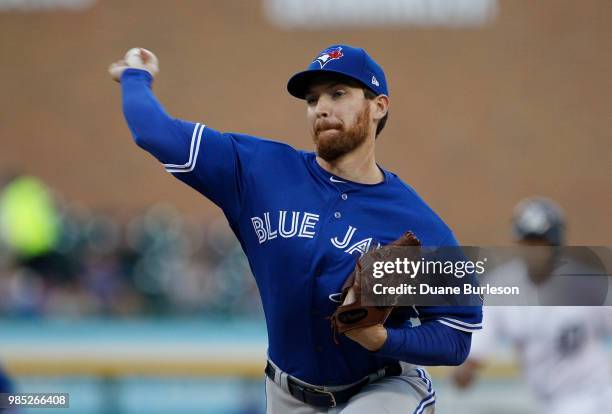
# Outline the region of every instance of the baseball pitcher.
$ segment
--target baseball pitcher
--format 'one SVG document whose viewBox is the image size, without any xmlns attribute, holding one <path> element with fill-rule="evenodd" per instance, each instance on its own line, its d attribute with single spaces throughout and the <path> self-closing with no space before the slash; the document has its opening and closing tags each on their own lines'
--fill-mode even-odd
<svg viewBox="0 0 612 414">
<path fill-rule="evenodd" d="M 159 67 L 156 56 L 143 48 L 129 51 L 125 58 L 110 66 L 111 76 L 121 84 L 124 114 L 136 144 L 156 157 L 166 170 L 220 207 L 244 250 L 259 288 L 267 325 L 269 345 L 266 372 L 267 413 L 432 413 L 436 398 L 429 375 L 421 366 L 461 364 L 470 351 L 471 333 L 481 327 L 481 307 L 410 307 L 394 313 L 383 322 L 346 330 L 335 339 L 329 320 L 340 304 L 340 293 L 358 258 L 373 249 L 390 244 L 408 231 L 425 246 L 454 246 L 458 244 L 451 230 L 414 190 L 393 173 L 378 166 L 375 157 L 376 138 L 385 127 L 390 100 L 386 78 L 382 68 L 364 49 L 336 44 L 318 53 L 306 69 L 291 77 L 287 85 L 288 93 L 305 102 L 306 116 L 316 151 L 301 151 L 283 143 L 239 133 L 220 132 L 201 122 L 191 122 L 169 116 L 150 89 Z"/>
</svg>

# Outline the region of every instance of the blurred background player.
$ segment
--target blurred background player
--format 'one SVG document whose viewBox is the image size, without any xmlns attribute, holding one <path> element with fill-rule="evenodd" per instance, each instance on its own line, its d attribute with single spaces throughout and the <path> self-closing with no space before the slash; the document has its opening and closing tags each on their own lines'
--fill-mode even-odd
<svg viewBox="0 0 612 414">
<path fill-rule="evenodd" d="M 612 405 L 612 393 L 608 352 L 603 341 L 612 335 L 612 313 L 608 307 L 579 306 L 547 306 L 489 306 L 484 309 L 484 326 L 482 331 L 473 335 L 472 348 L 469 358 L 463 365 L 454 370 L 452 380 L 457 387 L 464 389 L 472 385 L 490 355 L 501 341 L 509 341 L 516 351 L 522 371 L 539 404 L 539 412 L 552 414 L 587 413 L 607 413 Z M 513 221 L 513 228 L 516 241 L 523 247 L 537 246 L 537 249 L 523 249 L 527 254 L 521 259 L 515 258 L 493 270 L 498 274 L 531 281 L 531 289 L 546 292 L 546 286 L 554 282 L 554 277 L 563 261 L 563 268 L 580 267 L 562 254 L 565 234 L 565 222 L 562 210 L 556 203 L 544 198 L 530 198 L 522 201 L 516 206 Z"/>
</svg>

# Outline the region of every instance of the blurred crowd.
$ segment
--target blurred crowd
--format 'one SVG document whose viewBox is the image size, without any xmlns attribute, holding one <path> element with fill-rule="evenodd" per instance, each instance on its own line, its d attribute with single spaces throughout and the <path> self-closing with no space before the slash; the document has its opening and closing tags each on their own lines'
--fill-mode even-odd
<svg viewBox="0 0 612 414">
<path fill-rule="evenodd" d="M 256 285 L 239 245 L 222 218 L 208 222 L 197 222 L 181 215 L 173 206 L 166 204 L 153 205 L 141 214 L 126 220 L 119 220 L 111 215 L 93 211 L 57 194 L 38 178 L 25 175 L 13 175 L 0 180 L 0 316 L 25 317 L 160 316 L 192 316 L 201 314 L 210 317 L 261 317 L 261 307 Z"/>
</svg>

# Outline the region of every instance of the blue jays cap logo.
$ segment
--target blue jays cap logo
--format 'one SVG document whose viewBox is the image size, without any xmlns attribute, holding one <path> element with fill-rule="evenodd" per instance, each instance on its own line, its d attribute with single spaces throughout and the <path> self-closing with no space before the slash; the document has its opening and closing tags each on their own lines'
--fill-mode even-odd
<svg viewBox="0 0 612 414">
<path fill-rule="evenodd" d="M 319 62 L 321 69 L 330 61 L 339 59 L 343 57 L 342 47 L 334 47 L 323 50 L 319 55 L 313 62 Z"/>
</svg>

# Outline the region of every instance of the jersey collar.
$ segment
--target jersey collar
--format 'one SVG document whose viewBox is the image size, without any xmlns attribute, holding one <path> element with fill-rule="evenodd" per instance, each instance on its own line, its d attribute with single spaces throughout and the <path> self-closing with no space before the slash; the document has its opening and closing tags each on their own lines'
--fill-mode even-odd
<svg viewBox="0 0 612 414">
<path fill-rule="evenodd" d="M 335 186 L 348 186 L 356 188 L 367 188 L 383 186 L 389 182 L 392 176 L 390 173 L 382 168 L 377 164 L 378 167 L 383 174 L 383 179 L 381 182 L 374 184 L 367 184 L 355 182 L 341 177 L 336 176 L 323 169 L 316 160 L 316 154 L 313 152 L 306 154 L 309 159 L 309 163 L 313 171 L 325 181 Z"/>
</svg>

